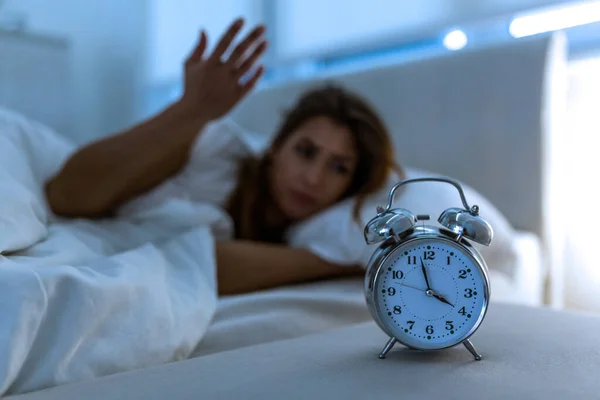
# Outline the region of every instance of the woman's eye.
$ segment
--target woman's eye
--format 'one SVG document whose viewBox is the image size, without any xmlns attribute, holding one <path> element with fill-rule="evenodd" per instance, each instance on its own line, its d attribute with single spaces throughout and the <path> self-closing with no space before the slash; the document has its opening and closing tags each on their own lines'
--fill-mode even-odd
<svg viewBox="0 0 600 400">
<path fill-rule="evenodd" d="M 339 174 L 347 174 L 349 171 L 348 167 L 345 165 L 341 164 L 337 164 L 335 165 L 334 166 L 334 171 Z"/>
<path fill-rule="evenodd" d="M 313 158 L 316 154 L 316 150 L 312 147 L 303 145 L 298 145 L 300 146 L 296 146 L 295 151 L 296 149 L 296 153 L 305 158 L 309 159 Z"/>
</svg>

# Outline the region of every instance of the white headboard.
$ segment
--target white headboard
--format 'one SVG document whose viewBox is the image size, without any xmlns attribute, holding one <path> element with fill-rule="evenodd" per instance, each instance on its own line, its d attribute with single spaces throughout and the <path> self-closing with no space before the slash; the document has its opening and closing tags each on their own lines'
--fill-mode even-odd
<svg viewBox="0 0 600 400">
<path fill-rule="evenodd" d="M 69 64 L 69 43 L 61 39 L 35 35 L 23 32 L 4 31 L 0 28 L 0 106 L 9 108 L 47 125 L 58 132 L 69 135 L 73 132 L 73 113 L 70 100 L 71 82 Z"/>
<path fill-rule="evenodd" d="M 437 57 L 317 79 L 341 83 L 365 96 L 379 111 L 393 134 L 398 159 L 404 165 L 416 167 L 456 178 L 480 191 L 500 209 L 517 229 L 527 230 L 543 236 L 547 162 L 547 136 L 553 122 L 550 108 L 554 86 L 553 71 L 566 62 L 566 47 L 564 37 L 557 34 L 513 41 L 492 47 L 449 53 Z M 293 103 L 299 94 L 313 84 L 315 80 L 295 82 L 257 91 L 239 105 L 231 115 L 234 121 L 249 131 L 260 134 L 267 141 L 280 122 L 281 112 Z"/>
</svg>

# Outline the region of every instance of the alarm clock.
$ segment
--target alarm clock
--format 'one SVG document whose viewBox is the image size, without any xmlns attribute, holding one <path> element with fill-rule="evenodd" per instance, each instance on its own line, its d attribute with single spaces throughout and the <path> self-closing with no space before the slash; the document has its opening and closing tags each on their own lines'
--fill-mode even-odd
<svg viewBox="0 0 600 400">
<path fill-rule="evenodd" d="M 426 351 L 446 349 L 462 343 L 478 362 L 482 358 L 469 339 L 480 326 L 487 312 L 490 293 L 490 285 L 487 266 L 481 254 L 470 242 L 489 246 L 493 237 L 493 230 L 490 224 L 479 216 L 479 206 L 468 206 L 461 184 L 451 179 L 436 176 L 402 180 L 391 188 L 386 209 L 377 206 L 377 215 L 368 222 L 364 229 L 364 239 L 368 245 L 379 243 L 368 263 L 365 278 L 365 295 L 368 308 L 377 325 L 390 337 L 379 356 L 382 360 L 397 342 L 411 349 Z M 395 192 L 403 185 L 429 181 L 451 184 L 458 190 L 464 208 L 448 208 L 438 217 L 439 227 L 425 222 L 430 220 L 430 215 L 416 215 L 404 208 L 391 208 Z"/>
</svg>

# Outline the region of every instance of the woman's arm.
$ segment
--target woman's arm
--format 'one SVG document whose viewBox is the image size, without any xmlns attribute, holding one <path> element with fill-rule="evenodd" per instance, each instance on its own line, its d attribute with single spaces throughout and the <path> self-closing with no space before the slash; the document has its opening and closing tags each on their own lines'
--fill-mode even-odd
<svg viewBox="0 0 600 400">
<path fill-rule="evenodd" d="M 190 115 L 183 107 L 181 103 L 176 103 L 149 120 L 124 132 L 85 146 L 68 159 L 60 172 L 46 183 L 46 196 L 52 211 L 58 215 L 69 217 L 103 217 L 129 199 L 150 189 L 178 171 L 185 165 L 191 147 L 198 133 L 206 123 L 206 119 Z"/>
<path fill-rule="evenodd" d="M 266 42 L 262 37 L 264 26 L 257 27 L 232 51 L 227 60 L 223 60 L 224 55 L 242 26 L 244 21 L 236 20 L 222 37 L 210 57 L 203 57 L 208 41 L 203 31 L 196 47 L 185 63 L 184 93 L 181 99 L 153 118 L 124 132 L 93 143 L 76 152 L 65 164 L 59 173 L 46 183 L 46 195 L 51 209 L 58 215 L 70 217 L 101 217 L 111 213 L 133 197 L 148 191 L 179 171 L 187 162 L 190 150 L 199 133 L 206 124 L 225 115 L 254 87 L 262 73 L 262 67 L 257 68 L 248 79 L 241 81 L 253 68 L 256 61 L 266 48 Z"/>
<path fill-rule="evenodd" d="M 345 276 L 357 276 L 364 275 L 364 268 L 335 265 L 324 260 L 307 250 L 288 247 L 281 245 L 247 241 L 227 241 L 225 242 L 217 242 L 216 249 L 218 290 L 220 295 L 234 295 L 286 285 Z"/>
</svg>

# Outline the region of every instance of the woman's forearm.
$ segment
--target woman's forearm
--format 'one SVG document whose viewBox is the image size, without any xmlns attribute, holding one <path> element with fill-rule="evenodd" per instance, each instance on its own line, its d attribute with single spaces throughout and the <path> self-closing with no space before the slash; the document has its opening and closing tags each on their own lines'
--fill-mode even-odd
<svg viewBox="0 0 600 400">
<path fill-rule="evenodd" d="M 190 149 L 203 126 L 210 121 L 219 119 L 230 111 L 255 85 L 263 72 L 263 66 L 257 67 L 247 80 L 242 80 L 255 66 L 258 59 L 266 49 L 266 42 L 263 38 L 264 26 L 258 26 L 236 45 L 228 56 L 224 57 L 243 25 L 243 20 L 239 19 L 233 22 L 217 43 L 212 54 L 204 54 L 207 47 L 207 36 L 203 30 L 196 44 L 184 63 L 183 95 L 179 101 L 155 117 L 122 133 L 91 144 L 76 152 L 65 164 L 61 171 L 46 183 L 46 194 L 50 207 L 56 214 L 71 217 L 100 217 L 111 213 L 133 197 L 151 189 L 178 171 L 186 164 Z"/>
<path fill-rule="evenodd" d="M 187 161 L 190 149 L 200 131 L 207 122 L 202 116 L 193 114 L 179 103 L 175 103 L 156 116 L 126 131 L 90 144 L 77 151 L 65 164 L 61 171 L 46 184 L 46 193 L 50 207 L 56 214 L 71 217 L 96 217 L 108 214 L 133 197 L 149 190 L 180 170 Z"/>
<path fill-rule="evenodd" d="M 357 276 L 364 275 L 364 270 L 359 267 L 342 266 L 329 263 L 312 253 L 306 250 L 271 244 L 247 241 L 231 241 L 229 242 L 218 242 L 216 246 L 217 266 L 217 280 L 220 295 L 228 295 L 239 294 L 281 286 L 317 280 L 346 276 Z"/>
</svg>

